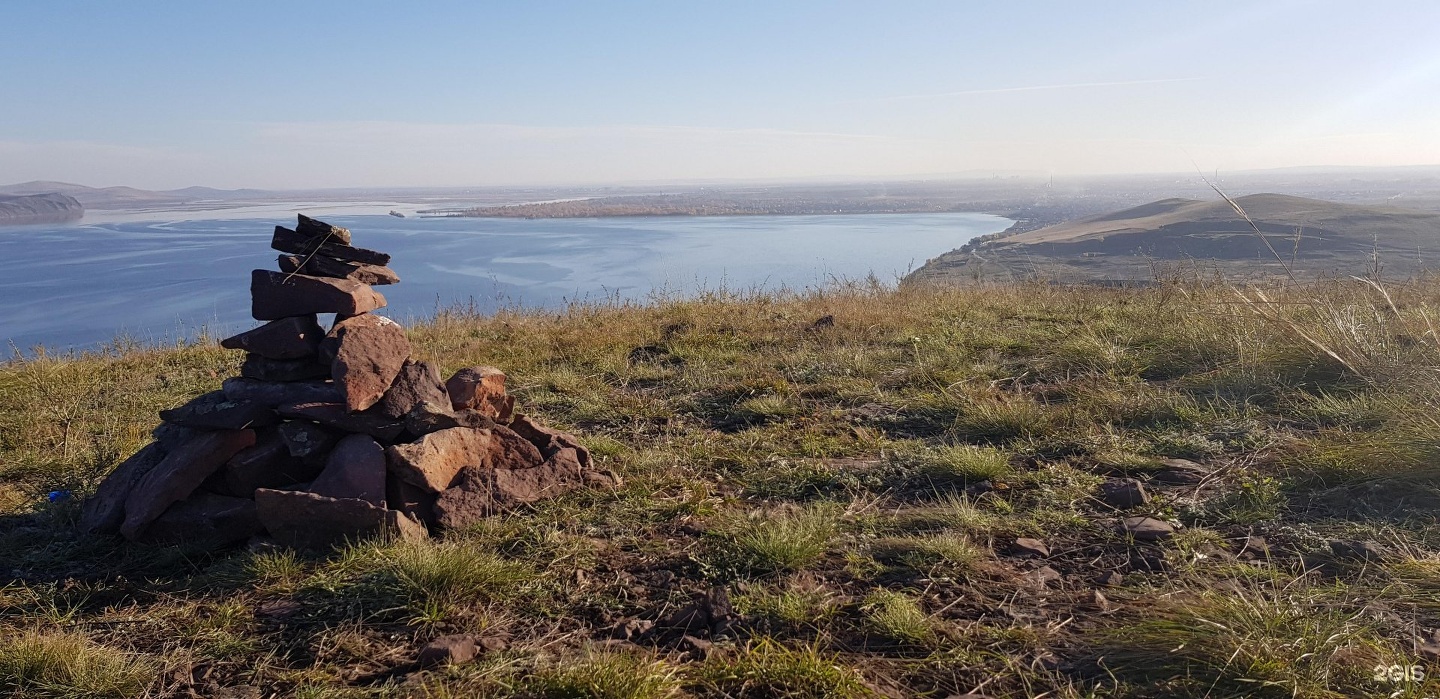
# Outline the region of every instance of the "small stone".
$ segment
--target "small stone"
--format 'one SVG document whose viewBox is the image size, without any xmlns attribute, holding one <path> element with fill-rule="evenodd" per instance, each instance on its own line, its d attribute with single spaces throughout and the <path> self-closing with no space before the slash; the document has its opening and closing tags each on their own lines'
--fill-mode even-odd
<svg viewBox="0 0 1440 699">
<path fill-rule="evenodd" d="M 1379 543 L 1372 541 L 1348 540 L 1331 540 L 1328 545 L 1335 557 L 1344 560 L 1368 562 L 1380 562 L 1389 557 L 1390 551 Z"/>
<path fill-rule="evenodd" d="M 346 279 L 370 285 L 386 285 L 398 283 L 400 279 L 392 269 L 386 266 L 366 264 L 335 259 L 318 255 L 307 258 L 295 255 L 280 255 L 277 260 L 280 271 L 287 273 L 297 273 L 316 276 Z"/>
<path fill-rule="evenodd" d="M 508 648 L 508 644 L 504 639 L 496 637 L 483 637 L 477 640 L 477 645 L 483 652 L 490 653 L 502 652 Z"/>
<path fill-rule="evenodd" d="M 330 371 L 331 377 L 342 393 L 347 409 L 352 412 L 362 411 L 378 403 L 390 387 L 409 358 L 411 347 L 403 329 L 395 322 L 385 317 L 366 313 L 337 321 L 325 338 L 323 353 L 333 355 Z"/>
<path fill-rule="evenodd" d="M 1106 596 L 1100 590 L 1094 590 L 1092 593 L 1092 602 L 1104 612 L 1111 610 L 1112 605 Z"/>
<path fill-rule="evenodd" d="M 453 411 L 449 408 L 448 399 L 441 403 L 425 401 L 414 406 L 405 417 L 406 431 L 415 436 L 420 437 L 440 430 L 461 427 L 493 429 L 499 425 L 495 421 L 474 410 Z"/>
<path fill-rule="evenodd" d="M 404 423 L 372 412 L 351 413 L 342 403 L 299 403 L 279 405 L 276 409 L 281 416 L 294 419 L 311 421 L 344 432 L 368 434 L 383 444 L 394 442 L 404 429 Z"/>
<path fill-rule="evenodd" d="M 1046 587 L 1053 583 L 1059 583 L 1063 578 L 1061 574 L 1049 566 L 1044 566 L 1026 574 L 1026 578 L 1032 583 L 1039 587 Z"/>
<path fill-rule="evenodd" d="M 392 536 L 402 540 L 421 540 L 427 535 L 423 525 L 403 514 L 385 509 L 360 499 L 337 499 L 302 491 L 259 489 L 254 493 L 259 520 L 273 537 L 283 544 L 300 548 L 326 548 L 342 542 L 375 536 Z"/>
<path fill-rule="evenodd" d="M 1116 571 L 1108 571 L 1097 576 L 1095 580 L 1095 584 L 1108 587 L 1116 587 L 1122 585 L 1124 581 L 1124 575 Z"/>
<path fill-rule="evenodd" d="M 322 236 L 311 236 L 276 225 L 272 238 L 271 247 L 276 250 L 305 256 L 316 254 L 336 259 L 375 265 L 389 265 L 390 255 L 376 251 L 358 248 L 333 240 L 325 241 Z"/>
<path fill-rule="evenodd" d="M 1440 644 L 1434 643 L 1425 643 L 1418 646 L 1417 651 L 1420 656 L 1429 662 L 1433 663 L 1440 660 Z"/>
<path fill-rule="evenodd" d="M 298 235 L 314 240 L 318 239 L 322 241 L 345 245 L 352 244 L 352 234 L 348 229 L 332 225 L 298 213 L 295 231 Z"/>
<path fill-rule="evenodd" d="M 230 399 L 221 391 L 212 391 L 196 398 L 177 408 L 159 411 L 160 418 L 168 423 L 190 428 L 232 430 L 272 425 L 279 422 L 279 417 L 274 411 L 260 403 L 248 401 L 235 401 Z"/>
<path fill-rule="evenodd" d="M 246 429 L 202 432 L 175 450 L 170 452 L 141 478 L 128 495 L 124 506 L 125 518 L 119 532 L 127 538 L 134 540 L 143 534 L 144 529 L 174 503 L 186 498 L 233 456 L 255 442 L 255 431 Z"/>
<path fill-rule="evenodd" d="M 385 298 L 369 286 L 355 281 L 277 272 L 268 270 L 253 270 L 251 283 L 252 305 L 252 316 L 258 320 L 276 320 L 281 318 L 318 313 L 333 313 L 351 316 L 385 307 Z"/>
<path fill-rule="evenodd" d="M 510 421 L 514 403 L 513 398 L 507 395 L 505 387 L 506 376 L 499 368 L 484 366 L 477 366 L 460 369 L 446 381 L 445 385 L 453 410 L 473 409 L 501 423 L 506 423 Z"/>
<path fill-rule="evenodd" d="M 190 497 L 174 504 L 145 528 L 141 540 L 152 543 L 182 543 L 222 546 L 247 540 L 261 530 L 254 502 L 247 498 L 226 496 L 208 493 L 196 493 Z"/>
<path fill-rule="evenodd" d="M 1124 519 L 1121 524 L 1122 532 L 1131 536 L 1135 539 L 1141 541 L 1156 541 L 1170 538 L 1174 533 L 1174 527 L 1165 521 L 1150 517 L 1137 516 Z"/>
<path fill-rule="evenodd" d="M 417 406 L 423 403 L 429 403 L 433 405 L 445 405 L 448 401 L 448 395 L 440 378 L 439 372 L 434 365 L 428 362 L 407 360 L 379 403 L 380 412 L 388 417 L 404 418 Z"/>
<path fill-rule="evenodd" d="M 1050 556 L 1050 551 L 1045 543 L 1038 539 L 1021 537 L 1016 539 L 1011 548 L 1018 555 L 1044 558 Z"/>
<path fill-rule="evenodd" d="M 220 344 L 224 348 L 242 350 L 268 358 L 280 360 L 309 358 L 315 355 L 324 332 L 317 322 L 314 313 L 275 320 L 259 327 L 222 340 Z"/>
<path fill-rule="evenodd" d="M 129 457 L 107 475 L 92 496 L 83 503 L 79 523 L 80 530 L 89 533 L 117 533 L 124 519 L 124 504 L 131 491 L 142 478 L 164 458 L 166 451 L 159 442 L 153 442 Z"/>
<path fill-rule="evenodd" d="M 1106 505 L 1118 509 L 1127 509 L 1148 503 L 1149 497 L 1139 480 L 1132 478 L 1113 478 L 1101 483 L 1099 487 L 1099 497 Z"/>
<path fill-rule="evenodd" d="M 226 378 L 222 384 L 222 390 L 227 399 L 234 401 L 251 401 L 272 408 L 285 403 L 329 402 L 341 402 L 342 398 L 338 387 L 327 381 L 272 382 L 240 377 Z"/>
<path fill-rule="evenodd" d="M 331 374 L 329 367 L 316 361 L 312 358 L 287 360 L 270 359 L 257 354 L 252 354 L 247 356 L 241 368 L 242 377 L 259 381 L 272 382 L 295 382 L 327 377 Z"/>
<path fill-rule="evenodd" d="M 441 666 L 462 664 L 471 661 L 479 652 L 474 637 L 467 635 L 446 635 L 433 640 L 422 647 L 418 652 L 417 661 L 420 668 L 425 669 Z"/>
<path fill-rule="evenodd" d="M 509 428 L 536 446 L 545 458 L 549 458 L 563 449 L 574 449 L 582 467 L 587 470 L 593 468 L 593 461 L 589 450 L 573 435 L 543 426 L 528 416 L 517 414 L 510 423 Z"/>
<path fill-rule="evenodd" d="M 714 651 L 714 646 L 713 642 L 690 635 L 683 635 L 677 646 L 679 650 L 686 653 L 692 660 L 703 661 L 712 655 Z"/>
<path fill-rule="evenodd" d="M 1193 485 L 1201 482 L 1210 474 L 1209 470 L 1192 461 L 1184 459 L 1165 459 L 1160 463 L 1165 467 L 1152 475 L 1152 483 L 1167 485 Z"/>
<path fill-rule="evenodd" d="M 386 457 L 383 447 L 370 436 L 362 434 L 351 434 L 339 440 L 329 455 L 324 469 L 308 488 L 310 492 L 328 497 L 360 499 L 381 507 L 385 506 Z"/>
<path fill-rule="evenodd" d="M 620 621 L 611 628 L 609 634 L 611 638 L 633 642 L 640 640 L 655 627 L 655 622 L 642 619 L 629 619 Z"/>
</svg>

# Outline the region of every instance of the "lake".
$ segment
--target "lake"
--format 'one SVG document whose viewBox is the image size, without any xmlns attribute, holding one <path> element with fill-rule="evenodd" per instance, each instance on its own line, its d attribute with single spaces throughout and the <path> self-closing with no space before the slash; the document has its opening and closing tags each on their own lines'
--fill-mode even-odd
<svg viewBox="0 0 1440 699">
<path fill-rule="evenodd" d="M 563 219 L 399 218 L 360 208 L 297 206 L 236 215 L 224 211 L 122 214 L 65 225 L 0 227 L 0 340 L 27 353 L 38 344 L 52 350 L 93 348 L 121 336 L 154 345 L 193 337 L 202 330 L 218 336 L 249 328 L 249 271 L 254 268 L 276 269 L 276 253 L 268 247 L 274 224 L 293 227 L 295 210 L 352 229 L 355 245 L 391 253 L 401 284 L 377 288 L 390 300 L 385 314 L 404 323 L 432 316 L 438 308 L 464 303 L 486 312 L 504 306 L 557 308 L 573 300 L 642 299 L 656 292 L 684 296 L 704 290 L 799 289 L 821 286 L 835 279 L 862 279 L 871 273 L 890 285 L 913 268 L 980 235 L 1004 230 L 1012 222 L 1000 217 L 971 213 Z"/>
</svg>

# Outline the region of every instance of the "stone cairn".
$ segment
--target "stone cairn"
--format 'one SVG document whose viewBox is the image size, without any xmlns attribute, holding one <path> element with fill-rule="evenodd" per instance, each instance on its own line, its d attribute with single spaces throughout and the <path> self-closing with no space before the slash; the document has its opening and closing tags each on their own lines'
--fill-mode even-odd
<svg viewBox="0 0 1440 699">
<path fill-rule="evenodd" d="M 89 533 L 118 533 L 131 540 L 229 545 L 267 534 L 283 545 L 313 548 L 375 535 L 414 539 L 584 486 L 615 487 L 619 477 L 594 468 L 590 453 L 573 436 L 547 428 L 514 411 L 514 399 L 505 392 L 506 375 L 494 367 L 464 367 L 443 382 L 435 365 L 414 358 L 402 326 L 372 312 L 385 306 L 385 298 L 370 286 L 398 283 L 387 254 L 351 246 L 351 232 L 301 215 L 296 230 L 276 226 L 271 246 L 280 252 L 279 271 L 253 270 L 251 278 L 252 316 L 266 324 L 222 341 L 220 346 L 247 352 L 240 376 L 224 380 L 222 388 L 160 414 L 163 422 L 153 433 L 154 441 L 120 464 L 83 505 L 80 526 Z M 318 323 L 317 314 L 337 314 L 328 333 Z"/>
</svg>

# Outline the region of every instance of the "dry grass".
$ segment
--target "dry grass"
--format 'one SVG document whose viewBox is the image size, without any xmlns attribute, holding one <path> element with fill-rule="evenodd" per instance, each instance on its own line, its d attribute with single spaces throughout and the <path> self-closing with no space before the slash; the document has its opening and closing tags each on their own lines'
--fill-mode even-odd
<svg viewBox="0 0 1440 699">
<path fill-rule="evenodd" d="M 1429 283 L 1381 286 L 1343 280 L 1259 291 L 1193 284 L 1131 291 L 1012 285 L 953 289 L 859 285 L 800 295 L 722 295 L 478 317 L 457 309 L 409 331 L 419 352 L 449 370 L 480 363 L 505 367 L 522 408 L 583 436 L 601 462 L 628 480 L 619 492 L 579 492 L 426 544 L 366 543 L 326 556 L 236 550 L 208 553 L 87 539 L 74 533 L 75 501 L 146 439 L 158 412 L 218 386 L 239 361 L 211 344 L 39 358 L 0 365 L 0 692 L 20 696 L 212 696 L 227 687 L 253 686 L 279 696 L 946 696 L 953 694 L 1144 697 L 1162 690 L 1183 696 L 1421 696 L 1435 687 L 1378 685 L 1366 665 L 1416 663 L 1415 649 L 1440 627 L 1440 534 L 1432 515 L 1440 501 L 1439 346 L 1431 325 L 1440 296 Z M 661 632 L 635 646 L 608 642 L 617 622 L 658 621 L 715 587 L 727 589 L 739 613 L 706 655 Z M 1116 513 L 1096 500 L 1096 485 L 1113 476 L 1147 479 L 1151 501 L 1127 511 L 1183 524 L 1180 537 L 1138 547 L 1115 531 Z M 512 649 L 445 672 L 407 670 L 421 642 L 452 631 L 506 636 Z M 1364 565 L 1328 557 L 1328 540 L 1379 540 L 1397 558 Z M 1157 480 L 1169 458 L 1195 459 L 1209 474 L 1200 483 L 1168 487 Z M 1015 554 L 1016 536 L 1044 538 L 1051 552 L 1042 562 Z M 1236 560 L 1250 535 L 1267 538 L 1270 555 Z M 1125 578 L 1096 601 L 1097 577 L 1113 571 Z M 1044 564 L 1062 576 L 1042 586 L 1032 572 Z"/>
</svg>

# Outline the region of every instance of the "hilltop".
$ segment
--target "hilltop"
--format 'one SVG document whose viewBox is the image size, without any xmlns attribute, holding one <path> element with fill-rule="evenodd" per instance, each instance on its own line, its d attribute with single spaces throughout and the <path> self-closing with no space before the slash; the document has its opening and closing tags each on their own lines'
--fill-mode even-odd
<svg viewBox="0 0 1440 699">
<path fill-rule="evenodd" d="M 1353 281 L 1278 290 L 1269 302 L 1241 303 L 1226 285 L 1114 289 L 1028 285 L 861 287 L 798 295 L 724 296 L 477 316 L 455 311 L 407 328 L 417 355 L 442 366 L 503 365 L 519 410 L 576 435 L 625 486 L 568 493 L 422 542 L 367 540 L 326 555 L 302 555 L 262 541 L 216 553 L 79 535 L 76 505 L 114 465 L 150 440 L 157 413 L 217 388 L 243 358 L 210 342 L 172 348 L 116 347 L 105 353 L 0 363 L 0 693 L 6 696 L 599 697 L 993 697 L 1343 697 L 1391 695 L 1397 685 L 1376 682 L 1374 667 L 1421 665 L 1440 654 L 1440 543 L 1436 531 L 1440 352 L 1425 335 L 1440 300 L 1433 285 L 1390 285 L 1389 300 Z M 418 648 L 456 634 L 478 642 L 479 658 L 451 666 L 420 667 Z M 1440 674 L 1402 685 L 1406 696 L 1435 696 Z"/>
<path fill-rule="evenodd" d="M 1430 268 L 1440 257 L 1440 214 L 1389 207 L 1348 204 L 1277 194 L 1255 194 L 1235 199 L 1264 235 L 1264 240 L 1227 202 L 1173 198 L 978 242 L 932 260 L 910 277 L 914 280 L 993 280 L 1034 278 L 1064 282 L 1132 282 L 1152 279 L 1158 273 L 1221 271 L 1226 277 L 1254 279 L 1283 276 L 1287 265 L 1298 275 L 1363 274 L 1378 262 L 1390 277 L 1410 276 Z"/>
<path fill-rule="evenodd" d="M 53 223 L 80 219 L 84 213 L 84 208 L 79 201 L 63 194 L 53 193 L 19 196 L 10 196 L 0 195 L 0 225 L 17 224 Z"/>
</svg>

